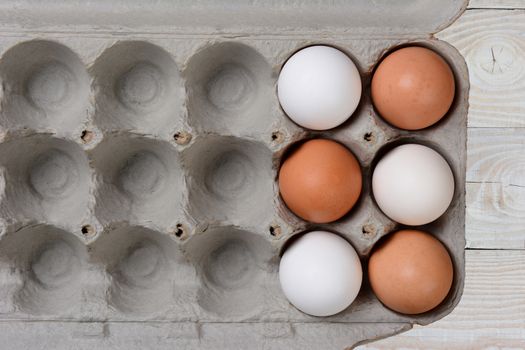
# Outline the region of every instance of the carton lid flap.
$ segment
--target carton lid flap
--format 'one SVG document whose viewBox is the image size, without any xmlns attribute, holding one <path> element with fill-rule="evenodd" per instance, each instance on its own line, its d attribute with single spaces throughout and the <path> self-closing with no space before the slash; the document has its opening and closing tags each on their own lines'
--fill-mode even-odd
<svg viewBox="0 0 525 350">
<path fill-rule="evenodd" d="M 230 33 L 267 34 L 287 34 L 325 31 L 336 34 L 358 35 L 367 37 L 424 34 L 434 33 L 452 23 L 467 6 L 468 0 L 351 0 L 231 0 L 227 1 L 209 0 L 160 0 L 154 1 L 132 0 L 118 0 L 114 1 L 100 0 L 83 1 L 79 0 L 20 0 L 16 1 L 0 0 L 0 27 L 8 31 L 61 30 L 67 27 L 72 31 L 84 30 L 97 31 L 160 33 L 177 32 L 192 34 L 226 34 Z"/>
</svg>

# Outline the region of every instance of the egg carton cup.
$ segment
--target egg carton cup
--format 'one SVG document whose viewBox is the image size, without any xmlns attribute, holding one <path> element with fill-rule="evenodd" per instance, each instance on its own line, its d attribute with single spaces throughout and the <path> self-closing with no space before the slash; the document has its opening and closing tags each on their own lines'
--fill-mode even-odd
<svg viewBox="0 0 525 350">
<path fill-rule="evenodd" d="M 448 314 L 459 301 L 464 283 L 466 124 L 469 86 L 466 64 L 455 48 L 431 35 L 452 23 L 466 7 L 466 1 L 354 2 L 336 1 L 329 6 L 308 2 L 182 1 L 151 4 L 141 2 L 21 1 L 0 1 L 0 75 L 2 86 L 0 101 L 0 336 L 9 348 L 52 346 L 57 349 L 156 348 L 230 349 L 235 348 L 341 349 L 410 329 L 413 324 L 427 325 Z M 420 315 L 403 315 L 389 310 L 376 299 L 365 278 L 359 296 L 349 308 L 335 316 L 319 318 L 301 313 L 286 300 L 278 281 L 279 256 L 295 235 L 308 230 L 321 229 L 338 233 L 355 247 L 364 265 L 375 243 L 383 236 L 401 227 L 381 213 L 370 193 L 373 166 L 385 152 L 404 141 L 425 144 L 440 152 L 448 161 L 454 174 L 456 187 L 453 202 L 445 214 L 436 221 L 420 227 L 443 242 L 452 256 L 455 275 L 451 293 L 438 308 Z M 363 82 L 363 95 L 357 111 L 346 123 L 332 130 L 316 132 L 303 129 L 287 119 L 276 97 L 276 82 L 282 65 L 295 51 L 313 44 L 331 45 L 350 55 L 360 71 Z M 334 139 L 348 147 L 357 157 L 363 169 L 363 193 L 353 210 L 335 223 L 316 225 L 303 221 L 288 210 L 278 194 L 277 175 L 282 155 L 296 142 L 315 137 Z M 448 115 L 435 126 L 414 133 L 388 126 L 376 113 L 370 99 L 370 78 L 380 59 L 396 48 L 411 44 L 432 48 L 450 64 L 456 78 L 456 97 Z"/>
</svg>

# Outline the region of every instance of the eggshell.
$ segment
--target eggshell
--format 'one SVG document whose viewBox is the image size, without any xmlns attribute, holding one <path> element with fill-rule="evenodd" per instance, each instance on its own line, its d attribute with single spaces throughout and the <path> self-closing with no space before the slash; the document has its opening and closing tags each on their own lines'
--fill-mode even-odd
<svg viewBox="0 0 525 350">
<path fill-rule="evenodd" d="M 414 230 L 402 230 L 391 234 L 374 249 L 368 263 L 368 275 L 371 287 L 378 298 L 383 304 L 395 311 L 406 314 L 418 314 L 431 310 L 440 304 L 448 294 L 453 282 L 453 265 L 449 253 L 442 243 L 431 235 L 425 232 Z"/>
<path fill-rule="evenodd" d="M 280 103 L 287 116 L 301 126 L 315 130 L 324 130 L 333 128 L 341 124 L 349 118 L 358 106 L 362 90 L 362 85 L 359 71 L 351 59 L 344 53 L 339 50 L 329 46 L 317 45 L 302 49 L 289 58 L 280 72 L 277 89 Z"/>
<path fill-rule="evenodd" d="M 315 231 L 304 234 L 291 244 L 284 253 L 280 261 L 279 276 L 282 290 L 290 302 L 301 311 L 314 316 L 329 316 L 340 312 L 347 308 L 354 300 L 359 292 L 362 281 L 362 269 L 359 257 L 354 249 L 346 240 L 335 234 L 323 231 Z"/>
<path fill-rule="evenodd" d="M 284 161 L 279 172 L 279 186 L 282 199 L 291 211 L 303 219 L 316 223 L 325 223 L 334 221 L 342 217 L 352 208 L 359 198 L 362 186 L 362 178 L 360 166 L 354 155 L 344 146 L 335 141 L 324 139 L 314 139 L 305 142 L 292 151 Z"/>
<path fill-rule="evenodd" d="M 448 208 L 454 195 L 454 177 L 451 169 L 446 160 L 436 151 L 426 146 L 418 144 L 404 144 L 393 149 L 380 159 L 374 170 L 372 180 L 372 188 L 375 201 L 383 212 L 392 219 L 400 223 L 413 226 L 426 224 L 439 218 Z"/>
<path fill-rule="evenodd" d="M 444 59 L 432 50 L 421 47 L 406 47 L 393 52 L 380 63 L 373 76 L 371 86 L 371 93 L 374 106 L 382 117 L 391 124 L 401 129 L 414 130 L 423 129 L 436 123 L 447 113 L 454 99 L 455 89 L 454 75 L 450 67 Z"/>
</svg>

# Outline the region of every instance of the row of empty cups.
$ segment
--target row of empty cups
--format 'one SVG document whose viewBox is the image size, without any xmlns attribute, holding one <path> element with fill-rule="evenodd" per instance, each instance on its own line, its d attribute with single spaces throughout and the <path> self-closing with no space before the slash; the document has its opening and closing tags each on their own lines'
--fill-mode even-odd
<svg viewBox="0 0 525 350">
<path fill-rule="evenodd" d="M 129 130 L 161 136 L 172 135 L 185 127 L 185 114 L 189 114 L 189 125 L 199 131 L 226 133 L 236 130 L 252 132 L 266 127 L 265 115 L 272 100 L 273 84 L 270 64 L 255 49 L 243 44 L 230 42 L 214 44 L 207 46 L 190 57 L 182 72 L 176 64 L 171 54 L 162 48 L 151 43 L 140 41 L 119 41 L 102 52 L 88 69 L 77 54 L 67 47 L 56 42 L 40 40 L 34 40 L 18 44 L 5 52 L 0 61 L 0 74 L 4 85 L 3 108 L 0 124 L 6 128 L 22 128 L 71 134 L 78 134 L 93 117 L 95 125 L 103 131 Z"/>
<path fill-rule="evenodd" d="M 6 140 L 0 146 L 0 161 L 3 167 L 3 185 L 0 206 L 4 218 L 21 222 L 51 222 L 74 232 L 79 232 L 82 225 L 89 225 L 93 209 L 97 220 L 103 226 L 116 222 L 148 223 L 165 231 L 175 230 L 181 220 L 191 220 L 193 225 L 205 222 L 222 222 L 253 227 L 264 225 L 271 218 L 274 192 L 272 174 L 272 152 L 261 143 L 232 137 L 207 135 L 181 153 L 172 143 L 129 133 L 119 133 L 103 139 L 93 150 L 86 153 L 77 143 L 43 134 Z"/>
<path fill-rule="evenodd" d="M 100 319 L 113 315 L 128 314 L 144 315 L 149 318 L 154 317 L 184 320 L 225 315 L 246 317 L 259 314 L 264 310 L 262 298 L 279 298 L 276 288 L 269 287 L 270 277 L 276 270 L 273 252 L 268 242 L 258 235 L 231 227 L 215 227 L 191 237 L 180 248 L 176 237 L 140 226 L 118 225 L 108 228 L 98 239 L 87 246 L 74 235 L 52 225 L 32 225 L 18 231 L 5 234 L 0 241 L 0 270 L 6 285 L 2 303 L 2 312 L 38 315 L 60 315 L 64 317 Z M 268 289 L 270 294 L 255 293 L 261 289 Z M 281 305 L 287 305 L 283 298 Z"/>
</svg>

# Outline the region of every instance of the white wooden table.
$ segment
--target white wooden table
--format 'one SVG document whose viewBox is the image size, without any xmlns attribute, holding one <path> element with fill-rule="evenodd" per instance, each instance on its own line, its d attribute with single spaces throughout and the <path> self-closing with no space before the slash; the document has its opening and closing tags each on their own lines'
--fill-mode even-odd
<svg viewBox="0 0 525 350">
<path fill-rule="evenodd" d="M 525 0 L 471 0 L 468 10 L 452 25 L 435 36 L 440 39 L 451 43 L 463 54 L 468 65 L 471 85 L 468 121 L 468 135 L 466 241 L 466 281 L 462 299 L 456 309 L 448 316 L 427 327 L 416 327 L 406 333 L 358 347 L 359 350 L 386 349 L 525 349 Z"/>
</svg>

